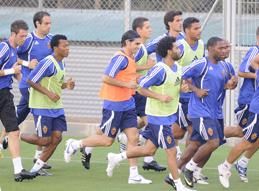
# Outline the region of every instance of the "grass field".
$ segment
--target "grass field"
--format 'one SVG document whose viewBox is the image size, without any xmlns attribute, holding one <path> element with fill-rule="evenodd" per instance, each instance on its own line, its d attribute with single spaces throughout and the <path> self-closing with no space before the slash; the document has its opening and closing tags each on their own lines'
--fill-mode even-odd
<svg viewBox="0 0 259 191">
<path fill-rule="evenodd" d="M 98 148 L 94 150 L 91 165 L 91 169 L 87 171 L 81 165 L 79 152 L 68 165 L 63 160 L 64 141 L 63 141 L 49 162 L 54 167 L 50 171 L 54 175 L 50 177 L 37 177 L 36 179 L 19 183 L 14 182 L 13 177 L 13 169 L 11 161 L 7 151 L 4 152 L 5 157 L 0 160 L 0 190 L 3 191 L 87 191 L 146 191 L 165 191 L 174 190 L 162 181 L 168 172 L 162 172 L 144 171 L 141 166 L 142 164 L 142 159 L 139 159 L 139 172 L 145 177 L 153 180 L 153 183 L 149 185 L 127 185 L 128 173 L 128 164 L 125 162 L 121 164 L 119 168 L 115 169 L 114 174 L 112 178 L 108 178 L 105 171 L 107 164 L 105 159 L 108 151 L 118 152 L 118 145 L 116 144 L 110 148 Z M 232 169 L 232 173 L 230 189 L 225 189 L 219 184 L 216 166 L 224 160 L 230 148 L 231 147 L 225 146 L 218 149 L 214 154 L 204 169 L 204 174 L 209 177 L 209 185 L 195 185 L 195 189 L 202 191 L 218 191 L 222 190 L 237 191 L 259 191 L 259 177 L 258 154 L 250 161 L 249 168 L 249 183 L 241 183 L 234 169 Z M 25 168 L 29 170 L 32 166 L 32 157 L 34 153 L 34 146 L 23 143 L 22 148 L 23 163 Z M 165 158 L 163 150 L 160 149 L 157 153 L 156 157 L 160 164 L 166 164 Z"/>
</svg>

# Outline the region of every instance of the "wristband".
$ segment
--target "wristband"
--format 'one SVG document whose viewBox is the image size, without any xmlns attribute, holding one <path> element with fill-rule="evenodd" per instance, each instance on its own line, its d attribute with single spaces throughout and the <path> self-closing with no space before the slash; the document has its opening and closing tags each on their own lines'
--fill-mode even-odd
<svg viewBox="0 0 259 191">
<path fill-rule="evenodd" d="M 5 77 L 6 75 L 10 75 L 15 73 L 15 71 L 12 67 L 11 69 L 5 69 L 4 72 Z"/>
<path fill-rule="evenodd" d="M 28 67 L 29 66 L 29 62 L 28 61 L 24 61 L 23 59 L 22 64 L 23 66 Z"/>
</svg>

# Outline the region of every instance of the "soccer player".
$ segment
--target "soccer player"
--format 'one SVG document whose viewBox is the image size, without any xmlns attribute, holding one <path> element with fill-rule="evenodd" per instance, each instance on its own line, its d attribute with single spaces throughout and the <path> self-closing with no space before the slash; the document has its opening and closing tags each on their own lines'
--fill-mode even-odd
<svg viewBox="0 0 259 191">
<path fill-rule="evenodd" d="M 209 157 L 214 150 L 218 147 L 223 135 L 220 131 L 220 125 L 218 119 L 218 99 L 224 91 L 227 75 L 225 67 L 222 61 L 225 58 L 226 52 L 225 40 L 217 37 L 213 37 L 208 40 L 207 46 L 208 50 L 208 56 L 193 62 L 193 63 L 184 69 L 182 78 L 187 79 L 191 78 L 193 84 L 202 89 L 206 89 L 208 92 L 207 96 L 200 98 L 194 93 L 192 93 L 190 99 L 188 107 L 188 115 L 192 123 L 192 127 L 193 129 L 187 146 L 181 159 L 184 161 L 189 161 L 183 170 L 185 183 L 189 186 L 193 188 L 193 173 L 199 162 L 203 161 Z M 193 150 L 197 152 L 190 154 Z M 178 163 L 178 168 L 181 169 L 181 167 Z"/>
<path fill-rule="evenodd" d="M 13 98 L 14 97 L 10 91 L 12 88 L 12 77 L 15 76 L 19 79 L 20 77 L 21 66 L 17 65 L 17 55 L 16 48 L 24 43 L 25 40 L 28 33 L 28 25 L 22 20 L 15 20 L 11 25 L 11 34 L 8 40 L 0 43 L 0 105 L 0 118 L 2 123 L 8 135 L 9 143 L 9 149 L 11 154 L 14 170 L 14 181 L 22 181 L 25 179 L 31 179 L 35 177 L 35 173 L 30 173 L 23 169 L 20 153 L 19 129 L 14 105 Z"/>
<path fill-rule="evenodd" d="M 31 87 L 31 90 L 29 100 L 29 106 L 31 109 L 34 117 L 35 125 L 38 130 L 36 135 L 21 133 L 21 139 L 26 142 L 37 145 L 41 146 L 45 146 L 45 148 L 40 156 L 35 163 L 30 172 L 38 172 L 44 165 L 52 155 L 61 141 L 62 139 L 62 132 L 67 130 L 67 126 L 61 97 L 62 89 L 66 88 L 72 90 L 75 84 L 71 78 L 64 82 L 65 72 L 65 65 L 63 59 L 68 56 L 69 52 L 69 44 L 66 36 L 62 35 L 56 35 L 52 37 L 50 42 L 50 46 L 53 51 L 53 54 L 48 56 L 40 61 L 37 66 L 33 69 L 28 78 L 28 83 Z"/>
<path fill-rule="evenodd" d="M 176 152 L 174 140 L 171 128 L 171 124 L 176 120 L 175 114 L 177 110 L 178 106 L 181 82 L 181 75 L 182 71 L 180 66 L 175 61 L 180 58 L 180 52 L 176 44 L 176 39 L 173 37 L 164 37 L 159 42 L 156 51 L 163 57 L 163 62 L 159 62 L 150 70 L 146 76 L 142 77 L 139 81 L 140 90 L 137 90 L 143 95 L 147 97 L 146 110 L 148 125 L 146 129 L 144 130 L 143 135 L 147 140 L 145 145 L 128 148 L 128 150 L 119 154 L 110 153 L 107 155 L 108 161 L 108 166 L 107 168 L 112 170 L 117 166 L 120 161 L 131 158 L 145 156 L 153 156 L 159 146 L 165 150 L 167 156 L 168 166 L 173 176 L 176 188 L 177 191 L 184 191 L 189 189 L 185 188 L 180 180 L 176 163 Z"/>
<path fill-rule="evenodd" d="M 96 147 L 105 146 L 107 147 L 112 145 L 116 136 L 119 131 L 122 131 L 126 134 L 128 141 L 127 147 L 130 148 L 137 145 L 138 141 L 137 118 L 134 99 L 132 96 L 135 92 L 137 85 L 136 81 L 137 77 L 136 68 L 136 64 L 134 59 L 134 55 L 139 48 L 141 41 L 139 34 L 133 30 L 129 30 L 122 35 L 121 43 L 122 49 L 116 53 L 114 57 L 111 60 L 105 71 L 103 79 L 103 84 L 100 91 L 100 95 L 103 100 L 103 113 L 101 125 L 96 135 L 93 135 L 87 138 L 80 140 L 69 139 L 66 143 L 66 148 L 64 152 L 64 158 L 66 162 L 70 162 L 72 155 L 76 153 L 77 150 L 84 147 Z M 137 163 L 136 159 L 131 159 L 130 164 L 130 175 L 128 181 L 129 184 L 149 184 L 153 182 L 146 179 L 138 173 Z M 112 171 L 108 167 L 106 170 L 108 176 L 112 176 Z"/>
<path fill-rule="evenodd" d="M 219 178 L 220 182 L 225 188 L 229 188 L 229 179 L 231 175 L 230 169 L 231 169 L 233 163 L 237 160 L 240 155 L 246 151 L 250 149 L 257 148 L 258 146 L 259 122 L 258 124 L 259 104 L 258 106 L 259 100 L 259 90 L 258 86 L 259 82 L 259 54 L 257 54 L 253 60 L 252 60 L 250 65 L 253 67 L 256 72 L 256 89 L 254 94 L 250 103 L 248 121 L 244 129 L 244 134 L 243 138 L 240 143 L 239 143 L 233 147 L 224 163 L 223 163 L 218 166 Z"/>
</svg>

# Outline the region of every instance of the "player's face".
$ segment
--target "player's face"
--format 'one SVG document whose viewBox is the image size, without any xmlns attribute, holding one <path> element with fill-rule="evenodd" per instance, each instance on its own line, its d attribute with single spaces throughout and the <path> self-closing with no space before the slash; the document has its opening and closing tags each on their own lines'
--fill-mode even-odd
<svg viewBox="0 0 259 191">
<path fill-rule="evenodd" d="M 228 58 L 230 54 L 231 48 L 231 46 L 229 42 L 227 41 L 225 41 L 225 58 L 224 59 Z"/>
<path fill-rule="evenodd" d="M 172 56 L 173 60 L 177 61 L 178 60 L 180 59 L 180 50 L 176 43 L 173 43 L 172 52 Z"/>
<path fill-rule="evenodd" d="M 192 23 L 191 27 L 188 29 L 187 29 L 191 38 L 191 39 L 198 40 L 201 38 L 201 27 L 200 23 L 196 22 L 198 23 Z"/>
<path fill-rule="evenodd" d="M 133 41 L 129 41 L 127 44 L 128 47 L 131 53 L 134 54 L 139 50 L 141 42 L 141 39 L 139 38 L 134 39 Z"/>
<path fill-rule="evenodd" d="M 59 44 L 57 48 L 57 52 L 60 56 L 65 57 L 67 57 L 69 53 L 69 44 L 67 40 L 59 40 Z"/>
<path fill-rule="evenodd" d="M 180 15 L 178 15 L 174 17 L 173 21 L 168 23 L 171 30 L 178 32 L 181 32 L 182 30 L 182 23 L 183 25 L 182 20 L 182 16 Z"/>
<path fill-rule="evenodd" d="M 214 56 L 217 61 L 224 60 L 226 58 L 226 54 L 228 47 L 226 46 L 226 42 L 224 41 L 218 41 L 214 48 Z"/>
<path fill-rule="evenodd" d="M 145 21 L 143 24 L 143 27 L 142 28 L 138 28 L 137 30 L 138 34 L 142 37 L 140 38 L 148 39 L 150 38 L 152 31 L 151 26 L 149 21 Z"/>
<path fill-rule="evenodd" d="M 13 33 L 14 37 L 15 36 L 14 40 L 17 46 L 18 46 L 22 45 L 25 41 L 26 38 L 28 34 L 28 31 L 26 30 L 20 29 L 18 33 L 17 34 Z"/>
<path fill-rule="evenodd" d="M 51 20 L 50 16 L 45 16 L 42 18 L 42 22 L 40 23 L 38 23 L 37 28 L 38 31 L 44 35 L 46 35 L 50 32 L 51 24 Z"/>
</svg>

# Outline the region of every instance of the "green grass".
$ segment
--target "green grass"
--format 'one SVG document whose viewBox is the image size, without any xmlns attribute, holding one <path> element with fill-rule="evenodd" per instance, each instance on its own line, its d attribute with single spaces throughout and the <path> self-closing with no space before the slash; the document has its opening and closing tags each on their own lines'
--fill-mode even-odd
<svg viewBox="0 0 259 191">
<path fill-rule="evenodd" d="M 139 159 L 139 172 L 146 178 L 152 179 L 153 184 L 149 185 L 127 185 L 128 173 L 128 164 L 125 162 L 121 164 L 119 168 L 115 169 L 114 174 L 112 178 L 108 178 L 105 171 L 107 164 L 105 159 L 106 155 L 109 151 L 117 152 L 119 148 L 117 144 L 110 148 L 95 148 L 91 162 L 91 169 L 87 171 L 81 165 L 79 152 L 68 165 L 63 160 L 64 141 L 61 143 L 49 162 L 54 167 L 50 171 L 54 175 L 50 177 L 37 177 L 36 179 L 19 183 L 14 182 L 13 177 L 13 170 L 12 163 L 7 151 L 4 151 L 5 158 L 0 160 L 0 190 L 5 191 L 87 191 L 142 191 L 146 190 L 151 191 L 165 191 L 174 190 L 162 181 L 168 172 L 162 172 L 144 171 L 141 167 L 142 163 L 142 159 Z M 223 189 L 218 180 L 218 176 L 216 166 L 224 160 L 230 148 L 225 146 L 218 149 L 213 155 L 203 171 L 205 175 L 209 177 L 209 185 L 195 185 L 195 189 L 202 191 L 218 191 L 222 190 L 237 191 L 259 191 L 259 184 L 258 177 L 259 173 L 257 165 L 258 154 L 256 154 L 249 164 L 249 183 L 241 183 L 234 169 L 232 169 L 232 173 L 230 189 Z M 32 166 L 32 158 L 34 154 L 34 146 L 23 143 L 22 146 L 22 150 L 23 164 L 26 169 L 30 169 Z M 156 154 L 156 158 L 160 164 L 166 164 L 164 151 L 160 149 Z"/>
</svg>

